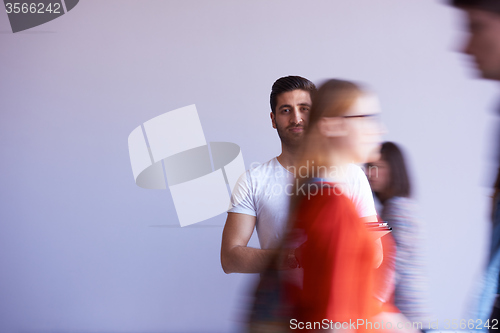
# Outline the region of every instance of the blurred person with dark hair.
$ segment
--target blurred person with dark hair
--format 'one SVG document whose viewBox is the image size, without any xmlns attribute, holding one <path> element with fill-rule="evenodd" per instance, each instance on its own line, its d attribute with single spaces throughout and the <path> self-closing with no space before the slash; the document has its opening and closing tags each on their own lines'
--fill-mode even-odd
<svg viewBox="0 0 500 333">
<path fill-rule="evenodd" d="M 366 163 L 379 149 L 383 128 L 378 117 L 380 112 L 377 97 L 352 82 L 332 79 L 325 82 L 318 90 L 314 98 L 309 118 L 309 123 L 296 167 L 308 169 L 307 176 L 298 175 L 290 205 L 289 234 L 303 232 L 307 241 L 301 246 L 301 262 L 304 271 L 299 288 L 280 276 L 272 266 L 264 273 L 256 293 L 256 298 L 250 322 L 250 332 L 282 332 L 298 329 L 313 331 L 324 329 L 338 329 L 344 323 L 355 324 L 342 329 L 370 331 L 382 329 L 355 325 L 360 320 L 382 323 L 392 322 L 392 331 L 398 331 L 396 323 L 407 321 L 387 299 L 381 299 L 378 290 L 378 283 L 385 284 L 387 270 L 380 270 L 375 242 L 378 237 L 359 215 L 351 198 L 345 177 L 351 163 Z M 295 247 L 294 241 L 285 236 L 281 249 L 281 257 L 286 256 L 290 247 Z M 278 254 L 273 261 L 281 261 Z"/>
<path fill-rule="evenodd" d="M 290 191 L 293 186 L 295 168 L 300 146 L 308 125 L 310 108 L 316 88 L 312 82 L 300 76 L 286 76 L 275 81 L 270 96 L 270 115 L 272 127 L 276 130 L 281 142 L 281 154 L 267 162 L 249 170 L 240 177 L 232 193 L 231 203 L 223 233 L 221 249 L 221 263 L 225 273 L 259 273 L 265 270 L 280 245 L 288 217 L 290 196 Z M 376 213 L 372 194 L 366 176 L 359 166 L 349 165 L 347 181 L 351 196 L 359 215 L 370 221 L 376 221 Z M 275 264 L 282 270 L 299 268 L 298 255 L 293 247 L 282 261 Z M 247 246 L 255 227 L 260 245 L 260 249 Z"/>
<path fill-rule="evenodd" d="M 367 164 L 366 171 L 373 192 L 383 206 L 381 214 L 382 220 L 388 222 L 393 229 L 392 234 L 397 245 L 396 258 L 396 283 L 394 293 L 394 303 L 404 315 L 414 322 L 430 322 L 431 318 L 428 300 L 428 290 L 423 252 L 423 226 L 416 217 L 416 204 L 410 197 L 411 193 L 411 184 L 403 153 L 397 145 L 391 142 L 384 142 L 380 152 L 381 156 L 379 160 Z"/>
<path fill-rule="evenodd" d="M 472 57 L 482 78 L 500 81 L 500 0 L 449 0 L 450 4 L 464 11 L 468 21 L 467 25 L 469 34 L 463 52 Z M 475 319 L 481 320 L 484 324 L 490 317 L 488 324 L 496 328 L 500 327 L 500 287 L 499 282 L 500 272 L 500 168 L 494 187 L 492 218 L 492 235 L 490 247 L 490 252 L 483 281 L 483 289 L 479 299 L 477 313 L 473 314 Z"/>
</svg>

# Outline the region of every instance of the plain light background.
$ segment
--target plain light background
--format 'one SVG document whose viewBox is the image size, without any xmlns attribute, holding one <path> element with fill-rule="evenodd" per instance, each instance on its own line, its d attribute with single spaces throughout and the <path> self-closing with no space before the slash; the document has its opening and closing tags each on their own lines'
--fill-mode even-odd
<svg viewBox="0 0 500 333">
<path fill-rule="evenodd" d="M 379 94 L 389 132 L 386 138 L 402 144 L 408 153 L 421 214 L 427 228 L 428 267 L 433 308 L 439 321 L 464 318 L 473 297 L 474 283 L 479 278 L 488 245 L 488 217 L 494 130 L 497 89 L 494 83 L 474 79 L 475 71 L 466 57 L 457 53 L 464 35 L 460 13 L 434 0 L 316 0 L 194 1 L 82 0 L 71 12 L 51 22 L 13 35 L 5 11 L 0 11 L 0 332 L 238 332 L 254 275 L 224 274 L 219 261 L 220 242 L 225 213 L 189 228 L 180 228 L 169 190 L 144 190 L 134 184 L 126 140 L 131 131 L 142 123 L 165 112 L 195 103 L 208 141 L 230 141 L 240 145 L 247 168 L 254 162 L 264 162 L 280 153 L 279 139 L 269 120 L 269 91 L 277 77 L 299 74 L 316 82 L 332 77 L 362 81 Z"/>
</svg>

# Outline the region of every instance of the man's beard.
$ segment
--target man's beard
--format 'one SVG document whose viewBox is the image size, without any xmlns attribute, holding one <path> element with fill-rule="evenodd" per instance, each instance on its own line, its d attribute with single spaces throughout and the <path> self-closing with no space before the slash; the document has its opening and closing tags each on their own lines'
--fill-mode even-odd
<svg viewBox="0 0 500 333">
<path fill-rule="evenodd" d="M 281 141 L 283 146 L 287 147 L 289 149 L 293 150 L 297 149 L 300 145 L 302 141 L 304 134 L 304 129 L 302 132 L 294 133 L 289 131 L 290 128 L 296 127 L 305 128 L 302 126 L 290 126 L 283 128 L 279 126 L 276 127 L 276 128 Z"/>
</svg>

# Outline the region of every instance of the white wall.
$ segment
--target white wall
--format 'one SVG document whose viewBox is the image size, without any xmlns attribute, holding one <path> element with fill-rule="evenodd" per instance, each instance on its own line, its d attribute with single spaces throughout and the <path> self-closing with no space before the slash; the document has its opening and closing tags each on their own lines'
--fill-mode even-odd
<svg viewBox="0 0 500 333">
<path fill-rule="evenodd" d="M 169 191 L 143 190 L 134 184 L 127 149 L 127 136 L 136 126 L 164 112 L 195 103 L 208 141 L 226 141 L 240 144 L 247 168 L 253 161 L 264 162 L 279 153 L 279 139 L 270 125 L 268 99 L 272 82 L 282 75 L 302 75 L 316 82 L 332 77 L 364 81 L 380 94 L 389 133 L 386 138 L 403 144 L 410 156 L 421 212 L 428 228 L 429 265 L 433 305 L 440 320 L 464 318 L 474 280 L 478 277 L 487 247 L 488 212 L 489 152 L 494 148 L 490 134 L 497 86 L 470 78 L 474 71 L 454 50 L 459 47 L 461 22 L 457 11 L 431 0 L 364 0 L 180 1 L 85 0 L 63 17 L 25 32 L 11 34 L 6 13 L 0 10 L 0 154 L 2 162 L 0 177 L 0 332 L 233 332 L 238 329 L 249 283 L 255 276 L 225 275 L 220 267 L 219 252 L 224 214 L 190 228 L 180 228 Z"/>
</svg>

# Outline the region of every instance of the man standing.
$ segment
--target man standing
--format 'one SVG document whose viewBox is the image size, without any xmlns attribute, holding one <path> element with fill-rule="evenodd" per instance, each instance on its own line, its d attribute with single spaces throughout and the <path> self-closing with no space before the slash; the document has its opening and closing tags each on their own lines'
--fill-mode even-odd
<svg viewBox="0 0 500 333">
<path fill-rule="evenodd" d="M 482 78 L 500 81 L 500 0 L 451 0 L 451 4 L 463 10 L 467 16 L 469 36 L 463 52 L 473 57 Z M 500 300 L 498 296 L 500 292 L 499 284 L 500 256 L 500 168 L 494 190 L 495 194 L 493 200 L 493 228 L 488 265 L 486 271 L 484 283 L 484 288 L 480 297 L 478 309 L 474 319 L 481 320 L 485 328 L 498 329 L 500 316 Z M 490 321 L 486 322 L 489 317 Z"/>
<path fill-rule="evenodd" d="M 313 83 L 306 79 L 298 76 L 287 76 L 279 79 L 273 84 L 270 98 L 272 127 L 276 129 L 281 141 L 282 151 L 280 155 L 261 165 L 248 171 L 241 176 L 233 191 L 231 205 L 223 232 L 221 250 L 221 263 L 225 273 L 259 273 L 264 271 L 278 248 L 287 224 L 290 197 L 294 181 L 294 165 L 298 157 L 299 147 L 307 126 L 312 97 L 316 89 Z M 360 216 L 366 221 L 376 221 L 376 212 L 370 186 L 364 173 L 360 167 L 351 164 L 345 173 L 346 193 L 352 200 Z M 286 257 L 278 263 L 279 269 L 297 268 L 299 264 L 293 248 Z M 261 249 L 246 246 L 255 227 L 257 231 Z"/>
</svg>

